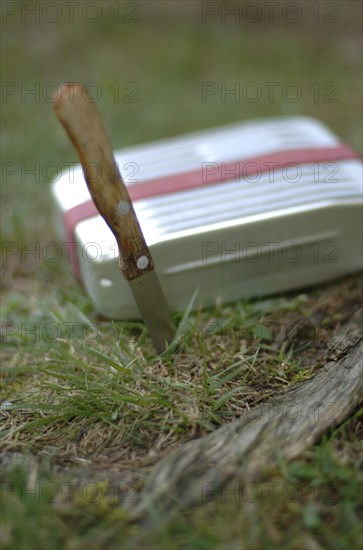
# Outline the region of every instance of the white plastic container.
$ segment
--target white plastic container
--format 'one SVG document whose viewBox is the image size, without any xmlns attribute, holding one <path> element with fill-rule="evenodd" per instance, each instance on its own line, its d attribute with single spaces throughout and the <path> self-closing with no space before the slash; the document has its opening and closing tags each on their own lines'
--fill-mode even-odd
<svg viewBox="0 0 363 550">
<path fill-rule="evenodd" d="M 172 310 L 184 310 L 195 290 L 199 287 L 195 307 L 280 292 L 321 283 L 358 270 L 362 267 L 362 245 L 361 222 L 363 165 L 360 159 L 320 122 L 307 117 L 289 117 L 258 120 L 236 124 L 120 150 L 114 154 L 132 198 L 145 238 L 153 256 L 160 281 Z M 109 319 L 137 319 L 139 313 L 128 285 L 118 270 L 118 251 L 113 235 L 91 201 L 81 168 L 77 166 L 66 171 L 51 185 L 56 207 L 59 236 L 70 253 L 73 266 L 99 312 Z"/>
</svg>

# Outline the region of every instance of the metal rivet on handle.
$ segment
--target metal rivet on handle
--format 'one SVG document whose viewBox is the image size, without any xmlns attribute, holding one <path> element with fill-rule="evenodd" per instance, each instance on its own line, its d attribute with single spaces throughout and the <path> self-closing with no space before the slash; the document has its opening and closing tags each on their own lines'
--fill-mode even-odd
<svg viewBox="0 0 363 550">
<path fill-rule="evenodd" d="M 126 215 L 130 210 L 130 204 L 126 201 L 120 201 L 117 207 L 116 211 L 118 215 Z"/>
<path fill-rule="evenodd" d="M 148 266 L 149 262 L 149 260 L 146 256 L 142 256 L 138 258 L 137 263 L 137 267 L 140 269 L 144 269 Z"/>
</svg>

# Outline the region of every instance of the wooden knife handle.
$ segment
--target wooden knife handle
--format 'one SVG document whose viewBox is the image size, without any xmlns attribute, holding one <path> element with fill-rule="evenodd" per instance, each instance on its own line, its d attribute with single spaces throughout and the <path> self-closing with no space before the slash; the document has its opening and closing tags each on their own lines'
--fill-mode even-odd
<svg viewBox="0 0 363 550">
<path fill-rule="evenodd" d="M 127 280 L 132 280 L 154 269 L 153 260 L 145 240 L 126 187 L 116 163 L 111 145 L 109 141 L 100 116 L 94 102 L 87 93 L 86 89 L 77 84 L 66 84 L 61 87 L 54 102 L 54 108 L 58 118 L 64 127 L 78 154 L 90 194 L 98 210 L 114 234 L 119 248 L 119 265 L 122 273 Z"/>
</svg>

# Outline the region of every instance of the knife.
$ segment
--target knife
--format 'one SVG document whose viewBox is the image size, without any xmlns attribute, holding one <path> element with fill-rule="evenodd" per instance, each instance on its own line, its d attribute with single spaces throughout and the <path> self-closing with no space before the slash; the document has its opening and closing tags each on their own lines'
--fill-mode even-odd
<svg viewBox="0 0 363 550">
<path fill-rule="evenodd" d="M 148 330 L 157 353 L 162 353 L 174 338 L 175 332 L 169 308 L 155 271 L 153 259 L 144 237 L 130 197 L 115 160 L 112 148 L 95 104 L 85 88 L 78 84 L 69 83 L 62 86 L 58 91 L 54 101 L 54 107 L 57 117 L 64 127 L 79 156 L 88 188 L 95 205 L 116 238 L 119 251 L 119 267 L 122 274 L 128 282 L 141 315 Z"/>
</svg>

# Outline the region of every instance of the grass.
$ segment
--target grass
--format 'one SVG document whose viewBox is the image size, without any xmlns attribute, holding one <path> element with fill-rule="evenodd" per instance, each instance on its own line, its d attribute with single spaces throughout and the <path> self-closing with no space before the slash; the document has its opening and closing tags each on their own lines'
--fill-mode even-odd
<svg viewBox="0 0 363 550">
<path fill-rule="evenodd" d="M 142 323 L 114 323 L 98 318 L 89 299 L 74 280 L 66 260 L 52 263 L 42 254 L 29 254 L 30 249 L 57 240 L 52 223 L 49 184 L 55 167 L 77 159 L 42 93 L 49 82 L 70 81 L 95 82 L 102 92 L 98 103 L 115 148 L 257 116 L 307 114 L 323 120 L 357 151 L 361 146 L 361 84 L 359 58 L 354 54 L 360 39 L 359 2 L 341 2 L 338 24 L 313 24 L 306 10 L 300 24 L 290 25 L 278 18 L 271 24 L 265 19 L 258 25 L 212 20 L 204 25 L 197 3 L 139 2 L 138 24 L 115 23 L 108 8 L 112 3 L 103 2 L 103 16 L 96 25 L 77 18 L 71 24 L 64 16 L 57 24 L 14 17 L 3 25 L 2 80 L 19 85 L 18 92 L 3 99 L 3 123 L 2 158 L 11 173 L 3 172 L 2 201 L 2 247 L 9 252 L 2 268 L 2 407 L 1 411 L 2 461 L 2 547 L 11 549 L 154 548 L 216 549 L 237 548 L 359 548 L 362 541 L 360 527 L 362 503 L 359 495 L 362 421 L 359 411 L 296 461 L 264 472 L 249 492 L 222 492 L 196 510 L 181 512 L 172 524 L 148 534 L 129 522 L 121 503 L 137 496 L 151 465 L 185 441 L 202 436 L 229 422 L 293 383 L 308 378 L 323 365 L 327 345 L 334 330 L 353 314 L 361 297 L 361 281 L 355 276 L 329 286 L 262 300 L 244 301 L 187 314 L 182 323 L 182 345 L 156 357 Z M 279 93 L 271 103 L 265 94 L 259 102 L 222 100 L 218 94 L 202 102 L 202 82 L 224 82 L 230 87 L 236 82 L 298 82 L 303 92 L 299 103 L 289 102 Z M 338 84 L 338 103 L 327 103 L 324 95 L 313 98 L 313 82 Z M 125 103 L 123 85 L 135 81 L 139 88 L 137 103 Z M 23 91 L 39 85 L 39 100 Z M 114 97 L 118 85 L 121 97 Z"/>
<path fill-rule="evenodd" d="M 10 356 L 20 350 L 23 363 L 5 369 L 2 419 L 3 465 L 3 538 L 6 547 L 28 549 L 28 533 L 32 533 L 32 548 L 99 548 L 104 544 L 111 548 L 227 548 L 238 543 L 243 547 L 342 548 L 349 543 L 358 548 L 361 534 L 359 530 L 361 446 L 358 435 L 362 425 L 359 412 L 298 460 L 261 473 L 261 480 L 246 487 L 236 481 L 225 493 L 221 490 L 194 513 L 182 512 L 172 525 L 148 535 L 131 523 L 121 505 L 128 499 L 136 498 L 150 466 L 171 450 L 189 439 L 202 436 L 239 416 L 292 383 L 309 377 L 323 364 L 326 347 L 334 327 L 352 315 L 361 292 L 360 279 L 350 278 L 346 282 L 307 294 L 243 303 L 189 315 L 184 321 L 183 348 L 156 358 L 141 328 L 134 326 L 127 337 L 124 331 L 115 336 L 115 326 L 110 323 L 97 323 L 97 344 L 86 345 L 83 338 L 74 337 L 71 341 L 38 342 L 35 354 L 33 341 L 24 342 L 19 334 L 13 334 L 5 349 Z M 301 326 L 290 341 L 288 334 L 291 326 Z M 326 322 L 319 322 L 323 312 Z"/>
<path fill-rule="evenodd" d="M 13 467 L 3 486 L 3 545 L 15 548 L 28 549 L 30 539 L 34 548 L 90 548 L 95 549 L 105 545 L 109 548 L 144 548 L 159 549 L 180 548 L 205 549 L 232 548 L 322 548 L 343 549 L 349 546 L 358 548 L 361 535 L 356 506 L 361 498 L 359 487 L 361 479 L 362 445 L 353 444 L 359 424 L 359 413 L 292 464 L 281 463 L 279 467 L 267 472 L 261 480 L 243 487 L 236 481 L 196 511 L 181 513 L 172 524 L 159 531 L 146 535 L 137 527 L 129 523 L 128 517 L 118 505 L 129 499 L 140 484 L 139 480 L 118 477 L 107 481 L 83 471 L 55 473 L 44 459 L 41 468 L 30 458 Z"/>
<path fill-rule="evenodd" d="M 161 359 L 156 357 L 142 333 L 139 339 L 123 333 L 116 337 L 111 323 L 81 325 L 92 328 L 91 336 L 97 333 L 97 342 L 88 343 L 82 338 L 71 340 L 58 339 L 50 346 L 46 338 L 36 346 L 43 363 L 38 365 L 38 355 L 33 368 L 11 367 L 5 371 L 9 378 L 16 379 L 21 402 L 12 402 L 11 391 L 7 394 L 7 410 L 13 413 L 10 419 L 12 428 L 3 432 L 6 441 L 17 433 L 17 445 L 24 437 L 27 445 L 33 432 L 38 439 L 40 427 L 47 431 L 47 440 L 64 438 L 67 443 L 73 440 L 77 433 L 85 433 L 80 444 L 85 451 L 92 451 L 93 431 L 98 434 L 99 423 L 103 424 L 103 436 L 97 435 L 97 444 L 102 446 L 104 440 L 123 441 L 123 447 L 140 448 L 143 454 L 150 449 L 163 449 L 165 438 L 169 450 L 174 440 L 208 432 L 224 422 L 227 415 L 231 419 L 240 415 L 247 406 L 251 407 L 300 375 L 299 362 L 290 352 L 274 349 L 268 344 L 271 339 L 269 329 L 259 322 L 261 309 L 265 303 L 265 312 L 275 307 L 276 299 L 255 304 L 240 304 L 238 309 L 227 308 L 220 311 L 217 324 L 211 312 L 200 313 L 185 320 L 183 333 L 180 337 L 182 349 L 178 351 L 166 350 Z M 10 355 L 24 339 L 23 351 L 34 360 L 33 341 L 35 335 L 47 335 L 50 327 L 61 325 L 43 319 L 33 331 L 28 326 L 28 342 L 25 334 L 12 332 L 12 342 L 8 347 Z M 291 299 L 279 304 L 280 311 L 295 309 L 300 299 Z M 237 339 L 236 326 L 245 330 L 244 340 Z M 16 417 L 20 425 L 14 427 Z M 32 411 L 36 418 L 31 421 Z M 263 380 L 259 380 L 263 371 Z"/>
</svg>

